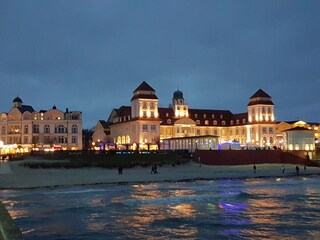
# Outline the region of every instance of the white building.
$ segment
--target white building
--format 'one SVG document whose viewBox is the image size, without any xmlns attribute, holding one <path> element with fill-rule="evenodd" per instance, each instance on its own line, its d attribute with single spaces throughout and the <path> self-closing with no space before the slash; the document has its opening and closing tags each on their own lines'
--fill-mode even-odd
<svg viewBox="0 0 320 240">
<path fill-rule="evenodd" d="M 22 101 L 18 96 L 13 101 L 13 106 L 8 113 L 1 113 L 0 118 L 0 140 L 6 145 L 16 144 L 22 148 L 30 149 L 31 148 L 37 148 L 41 149 L 46 148 L 50 148 L 76 150 L 82 149 L 82 113 L 78 111 L 69 111 L 67 108 L 65 112 L 57 109 L 54 105 L 52 109 L 48 110 L 35 111 L 32 106 L 24 105 Z"/>
<path fill-rule="evenodd" d="M 110 125 L 110 134 L 117 146 L 123 148 L 156 149 L 165 142 L 167 147 L 171 139 L 183 144 L 188 141 L 178 141 L 188 137 L 190 147 L 197 137 L 202 136 L 204 143 L 210 141 L 203 138 L 205 136 L 211 137 L 214 136 L 218 138 L 219 143 L 230 141 L 236 141 L 246 146 L 250 145 L 268 147 L 276 146 L 278 144 L 276 138 L 276 124 L 274 112 L 274 105 L 270 96 L 260 89 L 253 95 L 250 98 L 247 106 L 248 112 L 234 114 L 228 110 L 220 110 L 198 109 L 191 108 L 185 102 L 182 92 L 178 90 L 174 92 L 170 108 L 163 108 L 158 106 L 158 98 L 154 89 L 147 82 L 142 82 L 138 88 L 133 91 L 133 96 L 131 99 L 131 106 L 123 106 L 117 109 L 113 109 L 107 121 Z M 169 145 L 175 146 L 176 144 Z"/>
<path fill-rule="evenodd" d="M 284 142 L 284 149 L 287 150 L 300 150 L 311 151 L 315 150 L 315 144 L 314 131 L 312 130 L 307 129 L 303 127 L 293 127 L 295 128 L 288 129 L 284 131 L 283 132 L 284 138 L 283 136 Z"/>
</svg>

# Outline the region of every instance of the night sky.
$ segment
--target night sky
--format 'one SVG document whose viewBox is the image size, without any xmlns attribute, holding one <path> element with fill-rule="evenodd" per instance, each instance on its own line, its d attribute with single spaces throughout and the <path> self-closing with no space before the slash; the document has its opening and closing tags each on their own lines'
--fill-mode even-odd
<svg viewBox="0 0 320 240">
<path fill-rule="evenodd" d="M 123 105 L 129 105 L 133 90 L 143 81 L 149 83 L 157 92 L 160 107 L 167 107 L 171 101 L 173 92 L 178 89 L 182 91 L 189 108 L 228 110 L 234 113 L 246 112 L 249 98 L 260 88 L 273 97 L 277 121 L 286 121 L 299 119 L 309 122 L 320 122 L 320 13 L 320 1 L 269 0 L 261 1 L 250 1 L 182 0 L 154 0 L 76 1 L 70 0 L 62 1 L 30 0 L 26 1 L 0 0 L 0 112 L 8 112 L 12 106 L 12 100 L 18 95 L 26 105 L 32 105 L 36 110 L 51 109 L 54 104 L 64 112 L 66 108 L 82 111 L 84 128 L 92 128 L 98 120 L 106 120 L 113 108 L 118 108 Z"/>
</svg>

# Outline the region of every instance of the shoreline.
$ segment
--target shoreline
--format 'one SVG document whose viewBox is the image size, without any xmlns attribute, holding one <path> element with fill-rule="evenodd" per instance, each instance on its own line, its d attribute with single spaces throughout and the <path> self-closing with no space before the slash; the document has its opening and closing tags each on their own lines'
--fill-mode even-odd
<svg viewBox="0 0 320 240">
<path fill-rule="evenodd" d="M 21 187 L 4 188 L 0 187 L 0 191 L 3 190 L 28 190 L 49 189 L 56 189 L 60 188 L 88 186 L 111 185 L 135 185 L 144 184 L 165 183 L 175 183 L 173 182 L 180 183 L 194 182 L 201 181 L 209 181 L 230 180 L 238 180 L 259 179 L 279 178 L 286 179 L 284 178 L 302 177 L 306 176 L 304 177 L 320 176 L 320 173 L 301 174 L 301 173 L 298 175 L 294 174 L 282 176 L 267 176 L 249 177 L 245 177 L 225 178 L 221 177 L 217 178 L 203 178 L 189 179 L 171 180 L 151 181 L 129 182 L 131 181 L 125 182 L 106 182 L 88 183 L 72 184 L 55 185 L 41 186 L 29 187 L 19 188 Z"/>
<path fill-rule="evenodd" d="M 92 168 L 70 169 L 32 169 L 20 166 L 21 161 L 0 163 L 0 190 L 22 190 L 43 189 L 85 186 L 110 185 L 124 185 L 147 184 L 161 182 L 183 182 L 206 181 L 231 180 L 239 179 L 240 180 L 250 179 L 275 178 L 285 178 L 309 176 L 320 176 L 320 167 L 307 167 L 306 173 L 301 165 L 298 175 L 295 169 L 296 165 L 292 164 L 285 164 L 285 173 L 282 173 L 282 164 L 256 164 L 257 168 L 256 173 L 253 173 L 253 165 L 233 165 L 235 166 L 223 165 L 215 166 L 211 165 L 207 165 L 191 162 L 174 166 L 167 165 L 158 167 L 159 174 L 151 174 L 149 168 L 141 167 L 127 168 L 123 169 L 123 174 L 118 174 L 117 169 Z"/>
</svg>

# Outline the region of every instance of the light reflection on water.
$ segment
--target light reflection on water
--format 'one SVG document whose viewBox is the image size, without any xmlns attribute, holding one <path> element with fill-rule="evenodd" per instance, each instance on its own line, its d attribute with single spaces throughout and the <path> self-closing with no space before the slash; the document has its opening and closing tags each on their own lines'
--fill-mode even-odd
<svg viewBox="0 0 320 240">
<path fill-rule="evenodd" d="M 295 177 L 294 178 L 205 181 L 178 183 L 160 183 L 140 185 L 111 185 L 92 187 L 77 187 L 54 189 L 47 189 L 16 191 L 1 191 L 1 199 L 8 209 L 27 240 L 50 239 L 157 239 L 277 239 L 320 239 L 320 177 L 303 178 Z"/>
</svg>

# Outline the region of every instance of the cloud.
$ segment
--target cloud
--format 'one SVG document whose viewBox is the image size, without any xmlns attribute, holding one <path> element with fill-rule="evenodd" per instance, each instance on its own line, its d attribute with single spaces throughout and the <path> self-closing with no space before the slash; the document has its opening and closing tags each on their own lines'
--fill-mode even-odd
<svg viewBox="0 0 320 240">
<path fill-rule="evenodd" d="M 85 119 L 84 126 L 91 127 L 97 120 L 106 118 L 111 110 L 130 103 L 132 92 L 142 81 L 146 81 L 157 90 L 161 106 L 167 106 L 178 86 L 184 93 L 190 108 L 206 108 L 229 109 L 236 113 L 245 111 L 248 98 L 261 87 L 274 98 L 275 104 L 280 106 L 279 117 L 289 119 L 298 114 L 311 121 L 319 121 L 319 117 L 303 106 L 319 103 L 317 91 L 320 75 L 318 64 L 320 57 L 320 36 L 317 23 L 320 22 L 318 11 L 320 5 L 319 1 L 193 1 L 125 1 L 33 1 L 2 1 L 0 8 L 0 78 L 5 91 L 1 98 L 2 106 L 1 111 L 8 111 L 12 100 L 17 94 L 30 105 L 49 108 L 55 103 L 63 108 L 67 107 L 82 111 Z"/>
</svg>

